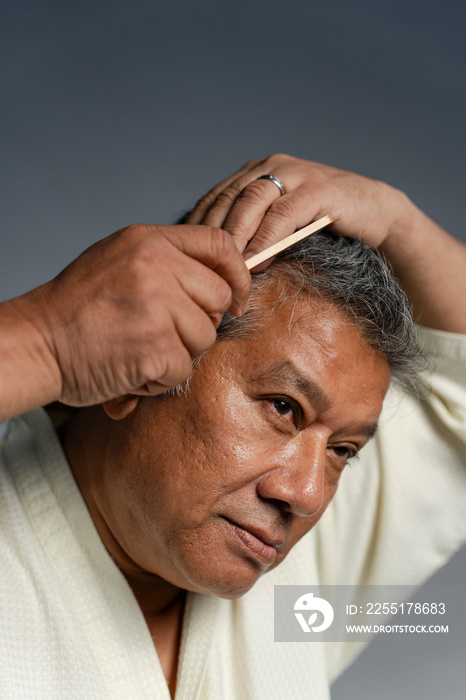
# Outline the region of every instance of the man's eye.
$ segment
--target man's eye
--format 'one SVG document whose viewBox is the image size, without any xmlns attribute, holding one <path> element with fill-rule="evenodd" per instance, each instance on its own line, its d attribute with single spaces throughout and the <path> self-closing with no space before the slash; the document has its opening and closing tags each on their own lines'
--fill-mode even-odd
<svg viewBox="0 0 466 700">
<path fill-rule="evenodd" d="M 358 451 L 354 448 L 349 447 L 351 446 L 341 445 L 342 446 L 336 445 L 331 448 L 336 455 L 338 457 L 347 461 L 358 456 Z"/>
<path fill-rule="evenodd" d="M 284 400 L 278 399 L 273 399 L 272 402 L 273 407 L 278 414 L 283 417 L 288 418 L 293 422 L 295 418 L 295 413 L 294 408 L 291 404 Z"/>
</svg>

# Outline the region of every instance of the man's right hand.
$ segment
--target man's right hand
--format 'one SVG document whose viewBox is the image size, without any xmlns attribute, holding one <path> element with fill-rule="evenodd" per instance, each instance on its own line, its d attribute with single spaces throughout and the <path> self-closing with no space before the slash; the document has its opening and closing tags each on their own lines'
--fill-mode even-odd
<svg viewBox="0 0 466 700">
<path fill-rule="evenodd" d="M 167 226 L 133 225 L 117 232 L 90 247 L 53 280 L 25 295 L 0 305 L 0 327 L 4 318 L 2 334 L 9 333 L 9 342 L 4 354 L 0 338 L 0 356 L 4 367 L 0 371 L 1 402 L 0 420 L 43 403 L 56 399 L 73 406 L 96 404 L 127 393 L 159 394 L 183 382 L 192 372 L 192 360 L 214 344 L 218 324 L 226 310 L 239 317 L 246 310 L 250 287 L 250 275 L 230 235 L 221 230 L 205 226 Z M 37 374 L 38 387 L 33 386 Z M 15 326 L 19 334 L 14 338 Z"/>
</svg>

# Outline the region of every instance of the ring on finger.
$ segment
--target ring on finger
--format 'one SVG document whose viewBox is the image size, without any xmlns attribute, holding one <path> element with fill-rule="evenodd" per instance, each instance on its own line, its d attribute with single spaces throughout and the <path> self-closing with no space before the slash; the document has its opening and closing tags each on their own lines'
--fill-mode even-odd
<svg viewBox="0 0 466 700">
<path fill-rule="evenodd" d="M 279 188 L 281 195 L 282 195 L 286 194 L 286 190 L 284 185 L 282 181 L 277 177 L 273 175 L 269 174 L 268 174 L 260 176 L 256 179 L 258 180 L 263 179 L 268 180 L 272 182 Z"/>
</svg>

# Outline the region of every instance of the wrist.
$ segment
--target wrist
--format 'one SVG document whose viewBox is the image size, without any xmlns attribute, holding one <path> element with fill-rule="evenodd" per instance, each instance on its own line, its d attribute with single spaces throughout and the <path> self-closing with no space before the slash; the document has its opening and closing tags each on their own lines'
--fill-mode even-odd
<svg viewBox="0 0 466 700">
<path fill-rule="evenodd" d="M 390 187 L 392 196 L 389 204 L 391 216 L 383 246 L 385 248 L 398 247 L 401 241 L 410 236 L 416 227 L 416 221 L 419 214 L 421 213 L 409 198 L 403 191 Z"/>
<path fill-rule="evenodd" d="M 57 399 L 61 396 L 62 382 L 60 370 L 54 355 L 50 337 L 46 331 L 45 315 L 43 310 L 46 303 L 45 285 L 24 295 L 0 304 L 0 392 L 2 399 L 0 410 L 0 421 Z"/>
</svg>

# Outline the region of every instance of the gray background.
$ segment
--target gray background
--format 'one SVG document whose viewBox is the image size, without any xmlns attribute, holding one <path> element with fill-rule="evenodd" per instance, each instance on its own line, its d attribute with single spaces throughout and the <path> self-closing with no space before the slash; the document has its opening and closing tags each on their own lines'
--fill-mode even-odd
<svg viewBox="0 0 466 700">
<path fill-rule="evenodd" d="M 247 160 L 280 151 L 345 167 L 392 183 L 406 191 L 430 215 L 463 240 L 466 140 L 464 136 L 465 111 L 466 5 L 463 0 L 391 0 L 387 2 L 287 0 L 192 1 L 116 0 L 23 2 L 9 0 L 0 3 L 1 121 L 0 299 L 6 299 L 49 279 L 91 242 L 134 221 L 169 223 L 213 184 Z M 359 698 L 464 699 L 465 646 L 446 650 L 437 643 L 378 641 L 334 687 L 333 700 Z M 464 550 L 441 575 L 441 581 L 465 582 L 466 557 Z"/>
</svg>

